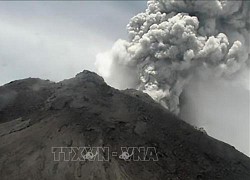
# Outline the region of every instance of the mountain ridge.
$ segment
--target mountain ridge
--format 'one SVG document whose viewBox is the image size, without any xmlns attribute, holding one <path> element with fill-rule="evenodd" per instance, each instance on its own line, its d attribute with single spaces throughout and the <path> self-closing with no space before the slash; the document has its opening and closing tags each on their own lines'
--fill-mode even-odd
<svg viewBox="0 0 250 180">
<path fill-rule="evenodd" d="M 189 125 L 174 115 L 170 113 L 159 104 L 153 101 L 150 96 L 139 91 L 131 89 L 119 91 L 107 85 L 103 78 L 92 72 L 85 70 L 74 77 L 57 83 L 46 80 L 31 78 L 12 82 L 0 87 L 0 179 L 136 179 L 159 179 L 186 180 L 201 179 L 246 180 L 250 179 L 250 158 L 241 153 L 231 146 L 215 139 Z M 54 161 L 52 147 L 87 147 L 109 147 L 111 152 L 119 150 L 123 147 L 156 147 L 158 161 L 125 161 L 116 157 L 110 157 L 109 162 L 91 161 L 78 162 L 72 161 Z"/>
</svg>

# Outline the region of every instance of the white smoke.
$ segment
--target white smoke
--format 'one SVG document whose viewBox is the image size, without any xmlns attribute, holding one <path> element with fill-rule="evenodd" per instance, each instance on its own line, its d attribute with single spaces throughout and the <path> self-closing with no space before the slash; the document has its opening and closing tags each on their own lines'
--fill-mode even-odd
<svg viewBox="0 0 250 180">
<path fill-rule="evenodd" d="M 99 54 L 96 63 L 100 73 L 110 85 L 120 88 L 132 87 L 146 92 L 168 109 L 175 114 L 179 114 L 181 110 L 180 97 L 185 87 L 195 80 L 200 81 L 213 78 L 229 82 L 241 72 L 249 69 L 250 59 L 250 1 L 237 0 L 239 1 L 223 0 L 202 1 L 194 0 L 149 0 L 147 8 L 145 12 L 139 14 L 132 18 L 127 26 L 129 40 L 118 40 L 110 51 L 105 53 Z"/>
</svg>

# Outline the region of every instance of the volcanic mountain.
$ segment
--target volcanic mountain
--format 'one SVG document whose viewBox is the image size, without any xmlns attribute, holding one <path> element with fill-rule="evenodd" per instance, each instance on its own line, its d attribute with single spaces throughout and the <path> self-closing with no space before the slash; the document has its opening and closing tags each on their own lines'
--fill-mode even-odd
<svg viewBox="0 0 250 180">
<path fill-rule="evenodd" d="M 104 82 L 103 78 L 92 72 L 84 71 L 71 78 L 57 83 L 46 80 L 31 78 L 14 81 L 0 87 L 0 180 L 50 179 L 69 180 L 79 179 L 104 180 L 121 180 L 125 179 L 138 180 L 194 180 L 198 179 L 207 180 L 250 180 L 250 159 L 230 145 L 217 140 L 191 126 L 169 112 L 159 104 L 153 101 L 148 95 L 136 90 L 130 89 L 120 91 L 109 86 Z M 82 160 L 55 159 L 55 147 L 66 147 L 72 151 L 72 147 L 108 147 L 110 153 L 103 161 L 86 159 Z M 136 161 L 132 159 L 121 158 L 122 152 L 122 147 L 155 147 L 155 152 L 150 152 L 151 159 L 143 160 L 143 158 Z M 110 152 L 118 152 L 116 156 Z"/>
</svg>

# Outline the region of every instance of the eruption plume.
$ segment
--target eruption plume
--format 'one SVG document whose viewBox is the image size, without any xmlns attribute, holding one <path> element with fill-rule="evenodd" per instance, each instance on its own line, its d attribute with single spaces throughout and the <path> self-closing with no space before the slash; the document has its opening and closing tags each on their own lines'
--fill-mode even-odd
<svg viewBox="0 0 250 180">
<path fill-rule="evenodd" d="M 179 114 L 180 110 L 180 96 L 184 88 L 194 76 L 199 76 L 203 77 L 212 76 L 229 79 L 241 70 L 248 67 L 250 50 L 249 46 L 250 32 L 250 1 L 228 1 L 216 0 L 212 1 L 182 0 L 149 0 L 147 8 L 145 12 L 139 14 L 132 18 L 127 26 L 129 36 L 129 40 L 118 40 L 110 51 L 98 55 L 96 64 L 101 75 L 103 75 L 107 82 L 119 88 L 130 87 L 136 88 L 145 92 L 152 96 L 158 102 L 175 114 Z"/>
</svg>

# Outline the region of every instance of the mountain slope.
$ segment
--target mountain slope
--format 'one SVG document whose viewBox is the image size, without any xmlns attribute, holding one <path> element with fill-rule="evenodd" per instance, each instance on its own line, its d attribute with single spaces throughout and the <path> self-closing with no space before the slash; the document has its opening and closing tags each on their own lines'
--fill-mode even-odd
<svg viewBox="0 0 250 180">
<path fill-rule="evenodd" d="M 119 91 L 108 86 L 100 76 L 88 71 L 84 71 L 71 79 L 65 80 L 58 83 L 31 78 L 12 82 L 0 87 L 0 179 L 61 179 L 115 179 L 151 180 L 155 179 L 190 180 L 198 179 L 246 180 L 250 180 L 250 159 L 229 145 L 214 139 L 202 132 L 198 131 L 173 115 L 156 103 L 147 95 L 135 90 L 129 90 Z M 109 151 L 121 153 L 121 147 L 156 147 L 158 161 L 127 161 L 110 155 L 108 161 L 54 161 L 54 155 L 51 147 L 88 147 L 109 147 Z"/>
</svg>

